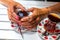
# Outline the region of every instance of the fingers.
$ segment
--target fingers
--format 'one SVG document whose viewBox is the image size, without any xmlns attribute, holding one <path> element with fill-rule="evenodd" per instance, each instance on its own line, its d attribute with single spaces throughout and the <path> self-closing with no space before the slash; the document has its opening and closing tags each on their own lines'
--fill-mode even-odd
<svg viewBox="0 0 60 40">
<path fill-rule="evenodd" d="M 37 16 L 36 22 L 39 23 L 41 19 L 40 20 L 40 15 L 38 18 Z"/>
<path fill-rule="evenodd" d="M 28 17 L 23 17 L 21 20 L 21 22 L 31 22 L 33 19 L 31 17 L 27 16 Z"/>
<path fill-rule="evenodd" d="M 36 22 L 36 18 L 30 18 L 29 21 L 26 22 L 30 22 L 28 23 L 33 24 Z"/>
<path fill-rule="evenodd" d="M 19 16 L 14 12 L 12 14 L 15 19 L 18 20 L 19 20 Z"/>
<path fill-rule="evenodd" d="M 8 9 L 8 16 L 9 20 L 10 20 L 12 16 L 10 11 Z"/>
<path fill-rule="evenodd" d="M 38 17 L 33 21 L 30 23 L 32 24 L 35 25 L 33 24 L 37 25 L 38 25 L 38 24 L 40 21 L 40 17 Z"/>
<path fill-rule="evenodd" d="M 22 21 L 22 26 L 23 26 L 30 30 L 31 29 L 36 28 L 36 27 L 40 21 L 40 17 L 38 17 L 34 20 L 31 21 L 33 22 L 27 22 L 29 21 L 23 22 Z"/>
<path fill-rule="evenodd" d="M 24 6 L 18 3 L 16 3 L 16 8 L 21 9 L 23 10 L 21 11 L 23 11 L 27 10 L 23 7 Z"/>
<path fill-rule="evenodd" d="M 37 23 L 32 24 L 27 22 L 23 22 L 25 23 L 22 24 L 21 23 L 22 27 L 28 28 L 26 29 L 30 30 L 34 28 L 36 28 L 37 24 Z"/>
<path fill-rule="evenodd" d="M 10 12 L 8 8 L 8 16 L 10 20 L 10 21 L 14 22 L 18 22 L 18 21 L 15 17 L 14 18 L 12 14 L 13 14 L 11 11 Z M 15 16 L 15 15 L 14 14 L 14 16 Z"/>
<path fill-rule="evenodd" d="M 19 20 L 19 16 L 15 13 L 13 7 L 9 8 L 8 7 L 8 12 L 11 12 L 11 15 L 18 20 Z"/>
<path fill-rule="evenodd" d="M 36 28 L 38 26 L 35 24 L 31 24 L 33 25 L 24 26 L 29 30 Z"/>
<path fill-rule="evenodd" d="M 40 22 L 40 18 L 39 16 L 36 20 L 31 23 L 33 25 L 30 25 L 31 27 L 29 30 L 36 28 L 39 22 Z"/>
<path fill-rule="evenodd" d="M 20 24 L 23 26 L 30 26 L 31 24 L 27 22 L 24 22 Z"/>
</svg>

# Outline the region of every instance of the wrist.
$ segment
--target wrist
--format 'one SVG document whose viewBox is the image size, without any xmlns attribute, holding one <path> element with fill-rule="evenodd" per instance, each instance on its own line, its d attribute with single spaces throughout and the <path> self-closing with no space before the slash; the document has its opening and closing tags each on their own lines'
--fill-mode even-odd
<svg viewBox="0 0 60 40">
<path fill-rule="evenodd" d="M 15 5 L 15 2 L 14 1 L 10 1 L 7 5 L 7 7 L 10 7 Z"/>
<path fill-rule="evenodd" d="M 0 0 L 0 3 L 5 6 L 8 7 L 10 5 L 14 3 L 14 1 L 12 0 Z"/>
</svg>

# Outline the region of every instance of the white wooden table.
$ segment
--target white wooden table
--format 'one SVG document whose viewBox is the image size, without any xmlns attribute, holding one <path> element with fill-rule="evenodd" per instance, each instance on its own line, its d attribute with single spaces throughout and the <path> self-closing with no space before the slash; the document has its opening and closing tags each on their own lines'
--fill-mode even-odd
<svg viewBox="0 0 60 40">
<path fill-rule="evenodd" d="M 10 22 L 1 22 L 2 21 L 9 21 L 7 14 L 7 8 L 0 4 L 0 25 L 0 29 L 14 29 L 9 25 L 11 25 Z M 35 7 L 40 8 L 49 6 L 55 4 L 52 2 L 47 2 L 49 3 L 43 2 L 36 1 L 38 2 L 34 1 L 23 1 L 15 0 L 25 6 L 27 8 Z M 17 39 L 22 40 L 22 39 L 21 35 L 16 33 L 17 32 L 11 31 L 6 31 L 0 30 L 0 39 Z M 24 40 L 40 40 L 39 36 L 38 35 L 36 31 L 36 33 L 32 32 L 34 33 L 25 33 L 23 34 L 24 38 Z"/>
</svg>

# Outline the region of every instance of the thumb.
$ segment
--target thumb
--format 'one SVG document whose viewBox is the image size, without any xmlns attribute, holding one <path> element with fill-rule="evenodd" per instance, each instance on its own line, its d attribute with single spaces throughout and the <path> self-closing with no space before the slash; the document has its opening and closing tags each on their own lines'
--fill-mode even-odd
<svg viewBox="0 0 60 40">
<path fill-rule="evenodd" d="M 31 16 L 26 16 L 28 17 L 23 17 L 21 20 L 21 22 L 28 22 L 32 21 L 33 17 Z"/>
<path fill-rule="evenodd" d="M 33 12 L 35 8 L 33 6 L 32 8 L 30 8 L 26 11 L 30 12 Z"/>
<path fill-rule="evenodd" d="M 28 17 L 23 17 L 21 20 L 21 22 L 25 22 L 29 20 Z"/>
</svg>

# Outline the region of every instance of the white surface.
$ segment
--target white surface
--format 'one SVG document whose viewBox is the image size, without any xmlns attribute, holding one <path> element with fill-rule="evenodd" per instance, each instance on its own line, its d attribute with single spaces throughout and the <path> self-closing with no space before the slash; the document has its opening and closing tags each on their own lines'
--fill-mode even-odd
<svg viewBox="0 0 60 40">
<path fill-rule="evenodd" d="M 39 38 L 38 33 L 37 35 L 37 31 L 36 33 L 27 33 L 23 34 L 24 36 L 24 40 L 41 40 L 41 38 Z"/>
<path fill-rule="evenodd" d="M 37 2 L 36 1 L 32 2 L 34 1 L 22 1 L 16 0 L 16 1 L 21 3 L 22 4 L 27 8 L 33 7 L 37 7 L 40 8 L 49 6 L 53 4 L 53 3 L 48 2 L 50 3 Z M 0 39 L 23 39 L 20 37 L 22 36 L 13 31 L 2 31 L 0 30 Z M 39 34 L 35 33 L 30 34 L 26 33 L 22 35 L 24 35 L 24 40 L 41 40 L 38 35 Z M 12 29 L 10 25 L 10 23 L 5 22 L 7 23 L 4 22 L 0 22 L 0 29 L 8 29 Z M 0 14 L 7 14 L 7 8 L 3 6 L 0 4 Z M 0 21 L 9 21 L 9 20 L 7 16 L 8 15 L 0 15 Z"/>
<path fill-rule="evenodd" d="M 0 30 L 0 39 L 22 39 L 21 35 L 16 33 L 15 31 L 4 31 Z"/>
</svg>

